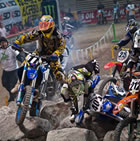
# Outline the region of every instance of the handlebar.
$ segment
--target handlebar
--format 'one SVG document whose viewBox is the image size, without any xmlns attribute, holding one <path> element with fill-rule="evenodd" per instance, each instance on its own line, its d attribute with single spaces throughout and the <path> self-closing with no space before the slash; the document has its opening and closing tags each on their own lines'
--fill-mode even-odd
<svg viewBox="0 0 140 141">
<path fill-rule="evenodd" d="M 121 50 L 126 51 L 130 51 L 130 48 L 121 48 Z"/>
<path fill-rule="evenodd" d="M 118 47 L 116 50 L 129 51 L 130 51 L 130 48 L 120 47 L 118 46 Z M 116 45 L 112 45 L 112 49 L 115 49 L 117 46 L 117 45 L 115 46 Z"/>
<path fill-rule="evenodd" d="M 47 61 L 54 61 L 54 62 L 58 60 L 60 58 L 57 56 L 53 56 L 49 55 L 41 56 L 35 54 L 26 50 L 22 47 L 18 46 L 20 45 L 16 46 L 15 47 L 15 43 L 13 47 L 12 45 L 12 48 L 19 51 L 19 52 L 23 51 L 25 54 L 29 54 L 37 58 L 39 58 L 43 59 Z"/>
</svg>

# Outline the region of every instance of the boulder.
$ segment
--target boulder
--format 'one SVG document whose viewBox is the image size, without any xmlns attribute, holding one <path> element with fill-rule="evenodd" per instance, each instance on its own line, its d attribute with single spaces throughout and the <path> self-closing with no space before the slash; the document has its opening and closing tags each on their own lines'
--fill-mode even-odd
<svg viewBox="0 0 140 141">
<path fill-rule="evenodd" d="M 67 117 L 61 121 L 58 128 L 57 129 L 70 128 L 75 127 L 77 125 L 75 123 L 71 123 L 69 119 L 69 116 Z"/>
<path fill-rule="evenodd" d="M 114 139 L 114 131 L 109 131 L 109 133 L 108 131 L 104 137 L 103 141 L 113 141 Z"/>
<path fill-rule="evenodd" d="M 85 121 L 84 126 L 85 124 L 85 128 L 89 129 L 95 132 L 95 133 L 98 138 L 98 139 L 103 140 L 103 139 L 105 135 L 108 131 L 114 130 L 118 122 L 113 119 L 110 118 L 105 116 L 99 115 L 95 115 L 97 116 L 94 116 L 90 119 Z"/>
<path fill-rule="evenodd" d="M 16 111 L 17 110 L 12 108 L 14 107 L 13 105 L 11 110 L 11 107 L 3 106 L 0 110 L 0 140 L 5 141 L 10 140 L 14 141 L 15 140 L 19 140 L 23 138 L 37 138 L 41 137 L 46 136 L 47 132 L 52 128 L 50 123 L 46 119 L 42 119 L 37 117 L 34 118 L 30 117 L 27 116 L 27 117 L 24 122 L 24 125 L 20 126 L 17 126 L 15 122 Z"/>
<path fill-rule="evenodd" d="M 90 130 L 81 128 L 77 128 L 73 127 L 75 128 L 68 128 L 57 130 L 53 130 L 49 132 L 48 133 L 47 140 L 45 141 L 98 141 L 98 140 L 94 132 Z"/>
<path fill-rule="evenodd" d="M 71 112 L 70 111 L 69 105 L 65 103 L 61 100 L 61 101 L 56 102 L 52 101 L 43 101 L 42 106 L 41 112 L 40 113 L 40 117 L 46 119 L 51 123 L 54 128 L 57 128 L 59 125 L 60 121 L 61 121 L 65 118 L 70 115 Z"/>
</svg>

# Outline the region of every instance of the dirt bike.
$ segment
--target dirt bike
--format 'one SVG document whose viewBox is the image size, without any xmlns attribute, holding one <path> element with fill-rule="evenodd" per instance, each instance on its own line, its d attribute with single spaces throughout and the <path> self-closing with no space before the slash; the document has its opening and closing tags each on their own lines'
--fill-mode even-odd
<svg viewBox="0 0 140 141">
<path fill-rule="evenodd" d="M 103 115 L 114 119 L 118 121 L 122 120 L 128 116 L 129 114 L 127 107 L 126 110 L 120 112 L 120 113 L 116 115 L 112 114 L 114 113 L 112 112 L 116 104 L 113 100 L 114 99 L 118 101 L 122 99 L 124 97 L 125 93 L 125 92 L 120 89 L 117 86 L 115 90 L 111 88 L 110 87 L 109 93 L 103 96 L 98 95 L 100 94 L 96 94 L 95 95 L 94 90 L 92 90 L 89 96 L 89 109 L 85 111 L 81 110 L 80 110 L 78 114 L 75 115 L 75 123 L 79 125 L 80 123 L 81 125 L 83 118 L 84 120 L 84 113 L 89 112 L 89 114 L 93 115 L 93 112 L 95 115 L 95 113 L 99 115 Z M 116 93 L 117 93 L 117 95 L 113 94 Z"/>
<path fill-rule="evenodd" d="M 132 80 L 129 87 L 129 91 L 125 97 L 117 103 L 117 104 L 113 110 L 113 114 L 116 114 L 122 110 L 123 110 L 124 106 L 128 105 L 130 107 L 131 111 L 130 116 L 122 121 L 118 124 L 115 130 L 115 134 L 114 140 L 117 141 L 121 141 L 121 139 L 125 138 L 126 140 L 133 141 L 137 139 L 140 139 L 140 119 L 139 121 L 138 117 L 140 110 L 140 78 L 140 72 L 134 72 L 132 78 Z"/>
<path fill-rule="evenodd" d="M 32 53 L 26 51 L 22 48 L 16 45 L 16 47 L 13 47 L 13 49 L 25 52 L 27 55 L 25 58 L 23 65 L 24 66 L 19 69 L 19 75 L 22 77 L 20 78 L 19 76 L 20 81 L 19 89 L 18 90 L 18 94 L 16 102 L 18 107 L 16 114 L 16 124 L 19 125 L 23 124 L 24 121 L 28 110 L 29 110 L 30 114 L 30 116 L 39 116 L 40 103 L 39 86 L 41 82 L 43 77 L 44 77 L 43 73 L 48 69 L 48 62 L 58 60 L 58 57 L 56 56 L 39 56 Z"/>
<path fill-rule="evenodd" d="M 43 78 L 40 85 L 40 93 L 41 99 L 48 100 L 52 100 L 53 96 L 54 96 L 58 89 L 60 84 L 59 83 L 54 76 L 52 70 L 51 70 L 49 65 L 47 63 L 46 65 L 47 69 L 45 70 L 43 74 Z"/>
<path fill-rule="evenodd" d="M 115 115 L 114 113 L 113 115 L 113 110 L 116 105 L 117 104 L 113 102 L 108 99 L 114 97 L 110 95 L 100 96 L 99 94 L 91 93 L 89 99 L 89 107 L 86 111 L 80 110 L 80 112 L 76 115 L 75 116 L 75 123 L 79 125 L 80 124 L 81 124 L 84 118 L 84 114 L 87 113 L 88 113 L 88 115 L 92 116 L 96 116 L 98 115 L 99 117 L 103 117 L 103 120 L 106 116 L 107 117 L 117 120 L 115 121 L 120 121 L 126 118 L 127 117 L 128 117 L 130 111 L 126 106 L 125 109 L 122 111 L 121 111 Z"/>
<path fill-rule="evenodd" d="M 112 86 L 116 85 L 120 85 L 120 89 L 121 87 L 124 88 L 125 91 L 128 91 L 128 88 L 130 83 L 127 82 L 131 80 L 130 79 L 126 77 L 125 76 L 125 72 L 127 68 L 127 64 L 129 59 L 129 51 L 127 50 L 130 50 L 126 48 L 122 48 L 119 52 L 117 56 L 117 61 L 112 61 L 108 63 L 104 66 L 104 69 L 112 69 L 113 66 L 114 68 L 112 72 L 112 77 L 105 78 L 101 84 L 99 89 L 98 94 L 103 95 L 107 94 L 108 92 L 109 87 L 112 85 Z M 120 82 L 123 82 L 123 86 L 122 86 Z"/>
</svg>

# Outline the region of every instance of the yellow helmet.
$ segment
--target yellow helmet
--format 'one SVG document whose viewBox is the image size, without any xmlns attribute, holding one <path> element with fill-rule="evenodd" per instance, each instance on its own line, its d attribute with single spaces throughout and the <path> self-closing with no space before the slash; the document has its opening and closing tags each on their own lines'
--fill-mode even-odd
<svg viewBox="0 0 140 141">
<path fill-rule="evenodd" d="M 39 29 L 43 34 L 44 37 L 49 38 L 51 35 L 55 27 L 55 24 L 53 18 L 49 15 L 45 15 L 41 17 L 39 24 Z"/>
</svg>

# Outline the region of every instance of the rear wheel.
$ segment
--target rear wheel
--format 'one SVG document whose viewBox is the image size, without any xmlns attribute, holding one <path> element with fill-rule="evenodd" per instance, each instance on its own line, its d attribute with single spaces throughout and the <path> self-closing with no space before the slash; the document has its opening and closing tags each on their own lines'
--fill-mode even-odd
<svg viewBox="0 0 140 141">
<path fill-rule="evenodd" d="M 140 121 L 137 121 L 136 118 L 130 117 L 129 117 L 125 119 L 120 122 L 117 126 L 114 133 L 114 141 L 126 141 L 124 140 L 131 141 L 136 141 L 137 138 L 138 140 L 138 134 L 140 130 L 137 128 L 140 128 L 139 126 L 140 122 Z"/>
<path fill-rule="evenodd" d="M 16 115 L 16 124 L 19 125 L 23 124 L 24 120 L 25 120 L 26 114 L 29 108 L 29 104 L 32 93 L 32 88 L 30 86 L 26 86 L 26 91 L 24 96 L 23 101 L 18 107 Z"/>
</svg>

